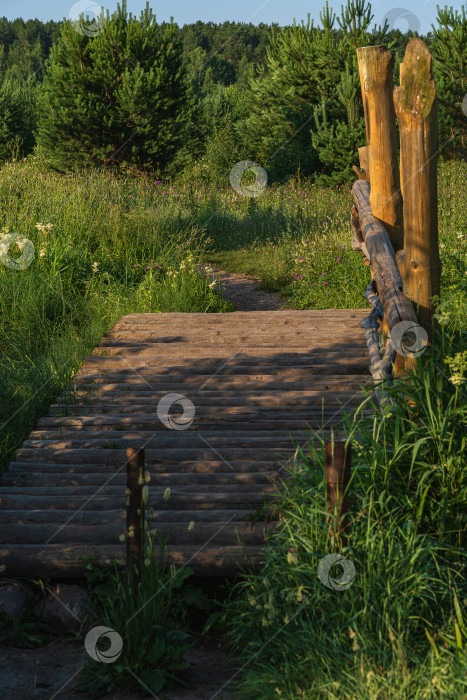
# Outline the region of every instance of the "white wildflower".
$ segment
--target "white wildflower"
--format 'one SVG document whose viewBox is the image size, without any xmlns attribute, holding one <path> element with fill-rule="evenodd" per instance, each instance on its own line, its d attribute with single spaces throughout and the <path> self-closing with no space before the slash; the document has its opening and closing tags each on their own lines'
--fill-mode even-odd
<svg viewBox="0 0 467 700">
<path fill-rule="evenodd" d="M 94 262 L 92 266 L 92 269 L 93 273 L 99 272 L 98 271 L 98 263 L 96 262 Z"/>
</svg>

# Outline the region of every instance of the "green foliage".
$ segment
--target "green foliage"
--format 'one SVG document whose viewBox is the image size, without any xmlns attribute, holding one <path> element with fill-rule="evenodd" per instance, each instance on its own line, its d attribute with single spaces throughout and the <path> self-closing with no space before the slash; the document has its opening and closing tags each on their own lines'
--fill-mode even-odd
<svg viewBox="0 0 467 700">
<path fill-rule="evenodd" d="M 39 417 L 65 389 L 85 356 L 91 352 L 104 332 L 124 313 L 168 311 L 227 311 L 233 308 L 211 288 L 209 278 L 196 272 L 195 267 L 205 242 L 202 233 L 196 231 L 189 216 L 184 218 L 173 207 L 173 199 L 167 208 L 165 190 L 149 178 L 128 176 L 119 180 L 106 173 L 92 172 L 84 176 L 65 176 L 43 172 L 41 161 L 31 158 L 29 162 L 4 165 L 0 174 L 0 233 L 19 232 L 35 245 L 34 261 L 24 270 L 13 270 L 0 263 L 0 414 L 2 429 L 0 436 L 1 470 L 6 466 Z M 8 254 L 16 257 L 12 246 Z"/>
<path fill-rule="evenodd" d="M 336 177 L 321 181 L 344 182 L 348 179 L 350 162 L 358 145 L 354 140 L 362 134 L 361 100 L 356 62 L 355 47 L 384 42 L 386 29 L 367 32 L 371 7 L 364 1 L 349 0 L 339 22 L 343 30 L 341 36 L 332 29 L 335 17 L 327 5 L 321 16 L 324 29 L 314 28 L 309 14 L 307 22 L 272 33 L 270 45 L 267 51 L 267 63 L 259 75 L 250 82 L 250 114 L 239 123 L 238 129 L 246 142 L 247 136 L 255 157 L 271 174 L 274 179 L 288 178 L 299 164 L 302 175 L 309 175 L 319 169 L 320 161 L 328 170 L 337 169 Z M 324 103 L 328 109 L 323 125 L 319 125 L 316 115 L 317 110 L 321 111 Z M 346 138 L 350 140 L 353 149 L 343 148 Z M 347 125 L 340 125 L 340 120 L 347 113 Z"/>
<path fill-rule="evenodd" d="M 439 119 L 441 145 L 451 152 L 463 151 L 464 157 L 467 152 L 467 118 L 462 109 L 462 101 L 467 92 L 467 21 L 466 6 L 461 6 L 462 14 L 452 8 L 441 9 L 437 6 L 438 12 L 437 17 L 438 27 L 433 27 L 433 37 L 429 47 L 434 59 L 433 67 L 438 99 L 440 104 Z"/>
<path fill-rule="evenodd" d="M 467 601 L 465 578 L 465 500 L 467 496 L 465 424 L 467 420 L 466 382 L 454 384 L 448 372 L 439 371 L 466 344 L 463 336 L 445 323 L 433 347 L 417 360 L 415 370 L 387 390 L 395 402 L 394 409 L 385 411 L 368 399 L 354 418 L 349 417 L 344 431 L 353 448 L 352 478 L 349 487 L 349 545 L 344 547 L 330 536 L 324 485 L 324 454 L 322 433 L 310 435 L 309 446 L 299 449 L 295 464 L 285 467 L 281 483 L 285 496 L 276 508 L 282 519 L 268 539 L 263 570 L 256 575 L 246 574 L 235 586 L 225 607 L 214 619 L 228 631 L 233 649 L 240 653 L 239 668 L 249 660 L 247 674 L 237 685 L 237 690 L 244 699 L 274 696 L 289 698 L 371 698 L 459 697 L 465 695 L 466 631 L 462 609 Z M 355 567 L 355 581 L 345 590 L 332 590 L 323 585 L 317 574 L 317 564 L 328 552 L 341 552 Z M 329 572 L 335 579 L 340 576 L 337 566 Z"/>
<path fill-rule="evenodd" d="M 355 177 L 352 165 L 358 163 L 358 145 L 365 142 L 365 120 L 359 113 L 360 102 L 357 97 L 360 90 L 358 71 L 351 73 L 347 65 L 345 72 L 342 74 L 341 81 L 336 91 L 338 99 L 345 108 L 347 113 L 347 120 L 328 123 L 326 109 L 326 101 L 323 97 L 322 106 L 322 122 L 320 123 L 317 109 L 315 115 L 316 131 L 311 130 L 312 143 L 318 152 L 321 161 L 327 168 L 327 174 L 320 174 L 315 177 L 316 184 L 327 185 L 350 183 Z"/>
<path fill-rule="evenodd" d="M 194 645 L 189 635 L 180 627 L 188 618 L 188 606 L 192 603 L 199 604 L 201 599 L 192 585 L 185 590 L 185 581 L 194 573 L 190 567 L 177 569 L 158 562 L 150 538 L 146 548 L 144 565 L 141 571 L 141 582 L 136 592 L 130 583 L 127 569 L 121 570 L 115 562 L 105 570 L 95 568 L 90 560 L 87 564 L 86 576 L 92 592 L 93 611 L 99 623 L 116 630 L 122 638 L 123 644 L 122 654 L 114 664 L 102 664 L 90 659 L 82 672 L 78 687 L 83 692 L 90 692 L 93 697 L 100 697 L 121 688 L 135 688 L 135 678 L 140 685 L 140 692 L 158 693 L 167 686 L 182 682 L 177 673 L 189 667 L 189 662 L 183 659 L 184 654 Z"/>
<path fill-rule="evenodd" d="M 37 86 L 33 81 L 30 85 L 22 86 L 15 78 L 9 77 L 0 84 L 0 164 L 10 160 L 14 160 L 31 152 L 34 145 L 37 90 Z"/>
<path fill-rule="evenodd" d="M 113 167 L 124 161 L 158 171 L 167 166 L 188 136 L 192 107 L 188 83 L 182 62 L 181 47 L 174 24 L 158 25 L 147 4 L 139 20 L 127 14 L 121 7 L 106 21 L 100 33 L 91 37 L 79 33 L 69 21 L 62 26 L 60 39 L 52 49 L 42 96 L 39 130 L 39 143 L 55 168 L 61 170 L 92 165 Z"/>
</svg>

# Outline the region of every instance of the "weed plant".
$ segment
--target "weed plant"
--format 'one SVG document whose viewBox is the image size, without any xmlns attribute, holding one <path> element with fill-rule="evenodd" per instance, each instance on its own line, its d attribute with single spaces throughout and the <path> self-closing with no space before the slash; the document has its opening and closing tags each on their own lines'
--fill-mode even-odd
<svg viewBox="0 0 467 700">
<path fill-rule="evenodd" d="M 106 568 L 95 567 L 90 557 L 86 559 L 86 577 L 91 595 L 91 608 L 96 624 L 109 627 L 120 635 L 122 642 L 121 656 L 113 663 L 99 663 L 93 660 L 88 660 L 77 686 L 82 692 L 89 692 L 96 698 L 122 688 L 137 688 L 142 695 L 159 693 L 163 689 L 186 684 L 179 672 L 188 668 L 190 664 L 183 656 L 194 645 L 193 638 L 187 630 L 190 626 L 190 614 L 193 609 L 207 610 L 211 605 L 203 590 L 187 582 L 194 570 L 188 566 L 180 568 L 167 564 L 164 560 L 167 538 L 162 540 L 155 529 L 151 530 L 152 514 L 150 509 L 144 524 L 143 554 L 140 568 L 140 583 L 136 586 L 126 565 L 123 569 L 115 560 Z M 159 545 L 159 553 L 153 548 L 156 540 Z"/>
<path fill-rule="evenodd" d="M 239 665 L 243 670 L 236 688 L 242 699 L 291 698 L 382 699 L 454 698 L 466 697 L 467 630 L 465 569 L 466 499 L 467 355 L 465 337 L 466 311 L 455 296 L 437 308 L 441 328 L 433 346 L 417 359 L 413 371 L 384 390 L 394 400 L 394 408 L 373 406 L 372 416 L 362 409 L 373 401 L 370 394 L 354 418 L 347 418 L 348 441 L 352 443 L 352 476 L 348 491 L 350 520 L 347 545 L 330 535 L 324 484 L 323 439 L 316 433 L 306 449 L 297 453 L 296 463 L 284 469 L 293 477 L 282 485 L 284 496 L 277 508 L 282 518 L 269 538 L 261 574 L 246 574 L 233 587 L 225 607 L 206 625 L 220 624 L 230 638 L 231 648 L 241 655 Z M 355 566 L 355 577 L 350 586 L 335 590 L 318 578 L 318 563 L 330 552 L 340 553 Z M 336 564 L 329 571 L 337 585 L 343 569 Z"/>
</svg>

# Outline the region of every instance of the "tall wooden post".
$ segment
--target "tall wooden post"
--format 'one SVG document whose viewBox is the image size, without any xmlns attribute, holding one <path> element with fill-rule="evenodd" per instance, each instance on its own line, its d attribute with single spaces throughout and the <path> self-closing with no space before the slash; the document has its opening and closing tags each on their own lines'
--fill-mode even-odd
<svg viewBox="0 0 467 700">
<path fill-rule="evenodd" d="M 419 308 L 419 319 L 431 340 L 432 334 L 433 311 L 431 297 L 439 294 L 441 265 L 439 256 L 438 233 L 437 176 L 438 131 L 437 124 L 437 105 L 436 90 L 431 70 L 431 54 L 423 41 L 415 37 L 410 40 L 406 49 L 404 61 L 400 66 L 400 86 L 394 89 L 394 102 L 400 129 L 401 171 L 401 180 L 404 205 L 404 248 L 397 253 L 397 261 L 404 285 L 404 291 Z"/>
<path fill-rule="evenodd" d="M 126 558 L 129 581 L 136 591 L 141 580 L 141 574 L 143 551 L 144 511 L 143 490 L 145 479 L 145 451 L 141 448 L 127 448 L 126 453 L 127 460 L 126 465 Z"/>
<path fill-rule="evenodd" d="M 337 508 L 337 533 L 334 533 L 334 529 L 331 520 L 330 535 L 336 534 L 341 540 L 344 547 L 347 543 L 347 538 L 344 532 L 348 524 L 347 518 L 348 504 L 347 488 L 350 480 L 351 470 L 351 445 L 348 443 L 346 451 L 346 443 L 342 441 L 334 442 L 325 441 L 325 474 L 327 501 L 329 515 L 334 519 Z"/>
<path fill-rule="evenodd" d="M 379 45 L 357 48 L 358 63 L 365 117 L 367 140 L 367 150 L 364 154 L 360 153 L 361 164 L 363 154 L 368 162 L 368 174 L 371 187 L 370 201 L 372 214 L 382 222 L 389 235 L 393 247 L 396 252 L 403 247 L 403 221 L 398 159 L 395 115 L 393 97 L 393 71 L 394 59 L 392 53 L 386 47 Z"/>
</svg>

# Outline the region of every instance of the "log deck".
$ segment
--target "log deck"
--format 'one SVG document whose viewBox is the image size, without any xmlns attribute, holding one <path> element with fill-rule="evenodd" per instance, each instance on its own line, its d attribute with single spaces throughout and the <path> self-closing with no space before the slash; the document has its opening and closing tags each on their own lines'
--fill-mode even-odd
<svg viewBox="0 0 467 700">
<path fill-rule="evenodd" d="M 40 419 L 0 482 L 0 564 L 5 564 L 4 576 L 74 577 L 83 574 L 82 556 L 92 556 L 102 565 L 114 558 L 123 563 L 126 545 L 118 539 L 125 531 L 125 447 L 145 447 L 147 471 L 150 475 L 148 508 L 153 509 L 152 523 L 164 540 L 168 535 L 167 562 L 192 567 L 198 575 L 231 576 L 243 565 L 261 567 L 265 535 L 274 524 L 273 502 L 287 473 L 281 466 L 293 457 L 297 444 L 304 445 L 310 438 L 309 428 L 328 436 L 332 427 L 339 432 L 343 406 L 348 413 L 362 401 L 362 388 L 371 386 L 365 333 L 360 325 L 368 311 L 350 310 L 237 312 L 222 314 L 183 313 L 133 314 L 122 317 L 104 337 L 73 379 L 70 387 L 51 407 L 47 416 Z M 195 405 L 194 421 L 184 430 L 168 428 L 157 416 L 158 401 L 170 393 L 181 394 Z"/>
</svg>

